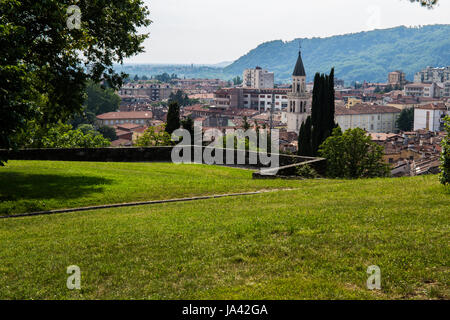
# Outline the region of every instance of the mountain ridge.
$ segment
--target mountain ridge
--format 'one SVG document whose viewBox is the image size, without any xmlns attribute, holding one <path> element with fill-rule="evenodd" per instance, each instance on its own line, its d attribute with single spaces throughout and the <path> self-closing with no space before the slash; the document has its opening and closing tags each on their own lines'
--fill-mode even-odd
<svg viewBox="0 0 450 320">
<path fill-rule="evenodd" d="M 225 80 L 230 80 L 237 75 L 241 77 L 244 69 L 259 66 L 275 73 L 275 79 L 277 83 L 289 83 L 298 57 L 298 41 L 302 40 L 302 55 L 308 81 L 312 81 L 316 72 L 327 73 L 335 66 L 335 77 L 345 80 L 347 84 L 353 81 L 386 82 L 388 73 L 395 70 L 401 70 L 405 72 L 408 80 L 412 81 L 415 73 L 428 66 L 442 67 L 450 65 L 450 24 L 436 24 L 419 27 L 407 27 L 403 26 L 324 37 L 298 38 L 291 41 L 275 40 L 264 42 L 225 67 L 214 65 L 127 64 L 115 66 L 116 71 L 122 71 L 132 75 L 147 76 L 160 74 L 165 72 L 169 74 L 174 73 L 181 77 L 192 78 L 219 78 Z"/>
<path fill-rule="evenodd" d="M 405 26 L 332 36 L 323 38 L 298 38 L 291 41 L 274 40 L 263 43 L 250 51 L 228 66 L 224 68 L 224 74 L 241 74 L 243 69 L 259 66 L 275 73 L 277 82 L 289 81 L 298 55 L 298 41 L 302 40 L 302 54 L 308 80 L 312 80 L 316 72 L 328 72 L 334 66 L 336 70 L 336 76 L 347 81 L 386 81 L 388 72 L 399 69 L 405 72 L 408 79 L 412 80 L 414 73 L 427 66 L 443 66 L 450 65 L 450 24 L 438 24 L 419 27 L 405 27 Z"/>
</svg>

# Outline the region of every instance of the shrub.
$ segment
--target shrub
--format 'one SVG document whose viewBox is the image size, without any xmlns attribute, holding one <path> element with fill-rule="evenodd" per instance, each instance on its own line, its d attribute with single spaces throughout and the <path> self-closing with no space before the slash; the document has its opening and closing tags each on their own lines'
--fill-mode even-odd
<svg viewBox="0 0 450 320">
<path fill-rule="evenodd" d="M 447 135 L 443 140 L 441 145 L 442 147 L 441 161 L 442 161 L 440 177 L 440 182 L 444 185 L 450 185 L 450 116 L 445 117 L 445 130 L 446 128 Z"/>
</svg>

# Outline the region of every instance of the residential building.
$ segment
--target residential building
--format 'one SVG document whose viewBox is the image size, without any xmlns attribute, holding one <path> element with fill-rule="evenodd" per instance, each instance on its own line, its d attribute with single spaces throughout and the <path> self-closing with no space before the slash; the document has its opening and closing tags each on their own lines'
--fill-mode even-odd
<svg viewBox="0 0 450 320">
<path fill-rule="evenodd" d="M 311 113 L 311 103 L 310 94 L 306 90 L 306 74 L 301 55 L 301 51 L 299 51 L 299 55 L 294 70 L 292 77 L 292 89 L 288 96 L 287 123 L 287 128 L 288 132 L 294 132 L 298 134 L 303 123 Z"/>
<path fill-rule="evenodd" d="M 432 67 L 428 67 L 419 72 L 416 73 L 414 78 L 414 82 L 417 83 L 442 83 L 448 81 L 450 81 L 450 66 L 446 66 L 448 67 L 436 68 Z"/>
<path fill-rule="evenodd" d="M 424 97 L 435 98 L 436 94 L 435 90 L 436 86 L 435 83 L 414 83 L 410 84 L 405 85 L 405 95 L 407 96 L 420 97 Z"/>
<path fill-rule="evenodd" d="M 352 108 L 336 106 L 335 116 L 337 122 L 343 131 L 356 128 L 360 128 L 370 133 L 392 133 L 398 131 L 396 122 L 402 110 L 394 107 L 377 105 L 361 104 L 355 104 Z"/>
<path fill-rule="evenodd" d="M 400 71 L 397 70 L 397 71 L 390 72 L 388 75 L 388 81 L 389 85 L 394 86 L 404 86 L 406 83 L 406 77 L 404 72 Z"/>
<path fill-rule="evenodd" d="M 274 89 L 274 73 L 263 69 L 259 67 L 254 68 L 256 69 L 248 69 L 244 70 L 243 75 L 243 88 L 266 89 Z"/>
<path fill-rule="evenodd" d="M 169 97 L 172 92 L 172 87 L 168 84 L 146 83 L 130 83 L 123 86 L 119 91 L 119 95 L 123 98 L 121 99 L 131 98 L 135 97 L 140 99 L 144 99 L 146 98 L 152 101 L 161 101 L 169 98 Z"/>
<path fill-rule="evenodd" d="M 223 80 L 217 79 L 177 79 L 172 81 L 175 87 L 175 90 L 181 90 L 189 94 L 212 93 L 221 88 L 227 87 L 228 82 Z"/>
<path fill-rule="evenodd" d="M 444 127 L 444 117 L 450 114 L 449 109 L 444 103 L 432 103 L 425 105 L 419 106 L 415 108 L 414 121 L 414 130 L 426 130 L 436 132 L 443 131 Z"/>
<path fill-rule="evenodd" d="M 129 123 L 130 124 L 143 124 L 141 125 L 149 124 L 152 119 L 153 119 L 153 115 L 151 111 L 135 111 L 133 112 L 111 112 L 103 114 L 97 116 L 97 119 L 101 125 L 109 126 L 111 127 L 115 125 L 120 125 Z"/>
<path fill-rule="evenodd" d="M 442 97 L 450 98 L 450 81 L 448 81 L 444 83 L 444 86 L 443 93 Z"/>
<path fill-rule="evenodd" d="M 288 103 L 288 99 L 287 95 L 290 90 L 288 89 L 260 89 L 238 88 L 225 88 L 216 91 L 214 95 L 214 103 L 217 107 L 232 108 L 243 108 L 255 110 L 262 112 L 270 110 L 272 106 L 274 102 L 274 110 L 282 110 L 287 108 Z"/>
<path fill-rule="evenodd" d="M 259 112 L 270 111 L 272 107 L 272 103 L 274 106 L 274 110 L 279 111 L 287 108 L 288 104 L 288 95 L 289 89 L 265 89 L 259 90 L 247 89 L 243 89 L 243 107 L 251 109 L 258 110 Z"/>
</svg>

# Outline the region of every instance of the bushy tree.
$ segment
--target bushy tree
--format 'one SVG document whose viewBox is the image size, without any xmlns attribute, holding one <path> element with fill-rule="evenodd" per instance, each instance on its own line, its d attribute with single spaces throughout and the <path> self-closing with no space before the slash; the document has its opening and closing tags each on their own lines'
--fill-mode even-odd
<svg viewBox="0 0 450 320">
<path fill-rule="evenodd" d="M 389 166 L 383 162 L 383 147 L 373 142 L 364 130 L 358 128 L 350 129 L 343 133 L 340 128 L 335 128 L 331 137 L 330 135 L 320 147 L 319 152 L 321 156 L 327 159 L 327 176 L 331 178 L 348 178 L 352 179 L 363 178 L 384 177 L 389 176 Z"/>
<path fill-rule="evenodd" d="M 104 136 L 102 137 L 104 137 L 110 141 L 114 141 L 118 139 L 115 129 L 111 127 L 107 126 L 101 126 L 98 128 L 98 132 Z"/>
<path fill-rule="evenodd" d="M 93 125 L 87 124 L 83 124 L 76 128 L 79 130 L 84 134 L 86 135 L 89 134 L 96 135 L 100 134 L 94 127 Z"/>
<path fill-rule="evenodd" d="M 102 86 L 93 82 L 89 82 L 87 86 L 86 91 L 87 98 L 84 105 L 86 112 L 90 112 L 96 115 L 117 111 L 119 107 L 121 99 L 113 89 L 108 87 Z"/>
<path fill-rule="evenodd" d="M 164 126 L 160 126 L 158 127 L 149 127 L 144 133 L 144 134 L 137 139 L 135 145 L 139 147 L 164 146 L 169 146 L 173 145 L 173 141 L 171 139 L 171 135 L 165 131 Z"/>
<path fill-rule="evenodd" d="M 441 163 L 442 161 L 440 177 L 440 182 L 444 185 L 450 185 L 450 116 L 445 117 L 445 129 L 447 133 L 446 137 L 443 140 L 441 146 L 442 146 Z"/>
<path fill-rule="evenodd" d="M 402 131 L 411 131 L 413 130 L 414 122 L 414 108 L 407 108 L 402 110 L 398 119 L 397 120 L 397 127 Z"/>
<path fill-rule="evenodd" d="M 138 28 L 148 26 L 151 21 L 147 19 L 148 11 L 142 0 L 100 0 L 94 1 L 80 0 L 75 4 L 80 8 L 82 15 L 79 28 L 69 28 L 67 22 L 73 17 L 66 12 L 71 2 L 58 0 L 37 1 L 31 0 L 1 0 L 0 5 L 0 147 L 8 149 L 18 147 L 14 143 L 21 130 L 26 130 L 27 122 L 31 120 L 39 121 L 43 125 L 68 120 L 70 116 L 81 110 L 85 98 L 84 93 L 88 80 L 98 83 L 104 81 L 113 89 L 121 87 L 124 74 L 117 74 L 113 67 L 114 63 L 122 63 L 124 59 L 143 51 L 142 44 L 147 35 L 138 35 Z M 1 165 L 6 159 L 0 159 Z"/>
<path fill-rule="evenodd" d="M 309 165 L 307 164 L 306 164 L 298 167 L 296 171 L 297 175 L 298 176 L 305 179 L 313 179 L 318 178 L 320 177 L 316 170 Z"/>
<path fill-rule="evenodd" d="M 169 104 L 173 102 L 179 103 L 177 104 L 180 106 L 188 106 L 193 104 L 193 101 L 181 90 L 177 90 L 176 93 L 174 93 L 172 92 L 169 97 Z"/>
</svg>

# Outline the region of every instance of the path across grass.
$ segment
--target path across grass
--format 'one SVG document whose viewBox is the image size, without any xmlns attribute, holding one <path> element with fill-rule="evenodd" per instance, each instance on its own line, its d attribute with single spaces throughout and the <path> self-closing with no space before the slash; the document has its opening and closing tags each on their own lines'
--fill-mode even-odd
<svg viewBox="0 0 450 320">
<path fill-rule="evenodd" d="M 235 169 L 208 167 L 190 167 L 199 181 L 216 181 L 214 186 L 219 189 L 238 182 L 253 188 L 279 184 L 295 184 L 299 189 L 243 197 L 214 199 L 183 203 L 171 203 L 145 207 L 123 208 L 14 219 L 0 220 L 0 299 L 285 299 L 450 299 L 450 192 L 439 184 L 436 176 L 411 178 L 346 181 L 327 180 L 315 181 L 246 181 L 247 172 Z M 94 177 L 101 177 L 101 172 L 114 181 L 122 181 L 112 173 L 111 164 L 84 164 L 76 164 L 67 174 L 74 175 L 74 167 L 83 172 L 89 169 Z M 77 264 L 81 269 L 81 291 L 71 291 L 66 288 L 66 268 Z M 381 291 L 370 291 L 366 289 L 367 269 L 371 264 L 381 267 Z M 170 186 L 175 185 L 164 177 L 177 169 L 157 165 L 153 182 L 161 187 L 160 179 Z M 36 175 L 41 173 L 36 166 L 44 167 L 47 175 L 55 165 L 54 173 L 64 172 L 60 163 L 32 163 Z M 175 192 L 183 193 L 184 187 L 196 185 L 191 179 L 184 185 L 179 178 Z M 15 168 L 27 168 L 25 163 L 11 163 Z M 129 169 L 134 172 L 148 166 L 143 164 Z M 84 193 L 85 200 L 96 193 Z M 24 190 L 30 190 L 34 186 L 30 183 Z"/>
</svg>

